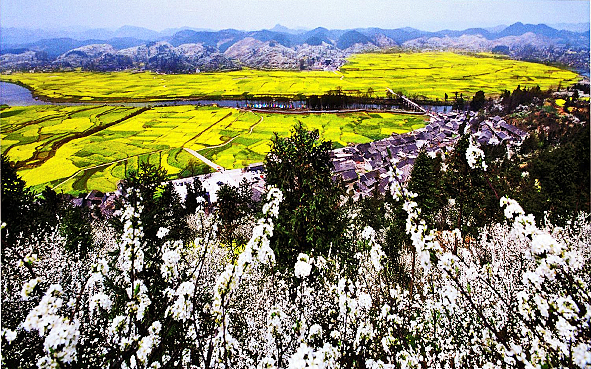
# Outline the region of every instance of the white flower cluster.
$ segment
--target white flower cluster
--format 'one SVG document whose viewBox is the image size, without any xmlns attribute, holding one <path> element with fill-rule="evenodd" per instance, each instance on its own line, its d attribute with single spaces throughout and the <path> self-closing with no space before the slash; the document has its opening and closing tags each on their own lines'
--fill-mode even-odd
<svg viewBox="0 0 591 369">
<path fill-rule="evenodd" d="M 240 254 L 236 265 L 228 265 L 225 270 L 217 279 L 214 293 L 213 310 L 220 318 L 222 314 L 223 297 L 228 294 L 237 287 L 238 283 L 248 266 L 257 261 L 262 264 L 274 264 L 275 260 L 275 256 L 273 251 L 270 246 L 270 239 L 273 234 L 273 220 L 277 215 L 279 211 L 279 205 L 283 200 L 283 194 L 278 188 L 270 188 L 267 194 L 267 204 L 265 204 L 263 211 L 263 218 L 259 220 L 253 230 L 253 235 L 246 245 L 242 253 Z"/>
<path fill-rule="evenodd" d="M 117 337 L 120 333 L 127 331 L 129 324 L 129 318 L 125 316 L 120 315 L 113 318 L 113 319 L 110 324 L 107 331 L 108 335 L 113 338 Z"/>
<path fill-rule="evenodd" d="M 15 340 L 17 336 L 17 332 L 9 329 L 3 328 L 1 331 L 1 335 L 10 343 Z"/>
<path fill-rule="evenodd" d="M 162 327 L 160 321 L 154 321 L 148 330 L 150 335 L 144 337 L 140 340 L 139 345 L 136 356 L 139 362 L 147 367 L 148 358 L 154 347 L 158 345 L 160 341 L 159 333 Z"/>
<path fill-rule="evenodd" d="M 101 292 L 96 294 L 91 297 L 89 304 L 89 310 L 91 313 L 99 306 L 103 309 L 107 311 L 109 311 L 110 310 L 112 306 L 112 302 L 109 296 L 104 293 Z"/>
<path fill-rule="evenodd" d="M 469 146 L 466 151 L 466 159 L 469 166 L 471 169 L 480 168 L 484 171 L 488 170 L 485 160 L 484 152 L 479 148 L 471 136 L 469 138 Z"/>
<path fill-rule="evenodd" d="M 271 308 L 271 310 L 267 320 L 267 328 L 269 336 L 269 340 L 279 337 L 283 333 L 282 328 L 282 322 L 286 317 L 284 312 L 278 307 Z"/>
<path fill-rule="evenodd" d="M 38 366 L 53 365 L 61 362 L 70 363 L 76 359 L 76 346 L 79 340 L 80 334 L 80 323 L 76 320 L 72 321 L 68 318 L 61 316 L 59 312 L 63 304 L 63 299 L 61 298 L 63 291 L 60 285 L 52 284 L 37 306 L 31 310 L 22 324 L 22 328 L 28 331 L 37 330 L 40 336 L 47 335 L 44 341 L 44 350 L 46 355 L 39 360 Z"/>
<path fill-rule="evenodd" d="M 402 178 L 403 172 L 398 168 L 394 165 L 395 172 L 391 169 L 386 173 L 389 179 L 390 193 L 395 199 L 399 199 L 402 195 L 402 188 L 400 184 L 403 180 Z"/>
<path fill-rule="evenodd" d="M 182 241 L 177 241 L 173 242 L 167 242 L 163 245 L 162 250 L 162 258 L 163 262 L 160 269 L 162 277 L 168 282 L 170 282 L 179 278 L 179 263 L 181 259 L 182 249 L 183 245 Z"/>
<path fill-rule="evenodd" d="M 505 216 L 511 220 L 516 214 L 514 228 L 523 239 L 530 240 L 530 257 L 535 261 L 535 269 L 523 273 L 524 289 L 517 294 L 519 305 L 519 312 L 525 321 L 532 348 L 531 359 L 527 359 L 526 353 L 520 356 L 515 354 L 516 359 L 526 364 L 535 364 L 537 360 L 543 363 L 547 354 L 557 355 L 560 359 L 573 355 L 573 361 L 582 368 L 591 365 L 591 346 L 585 339 L 582 330 L 591 324 L 591 303 L 588 298 L 587 285 L 583 280 L 575 277 L 569 289 L 556 288 L 562 279 L 567 280 L 572 279 L 582 268 L 581 256 L 547 232 L 537 228 L 533 216 L 526 217 L 522 209 L 514 200 L 503 198 L 500 203 L 505 207 Z M 532 326 L 536 329 L 530 331 Z"/>
<path fill-rule="evenodd" d="M 152 303 L 147 293 L 148 290 L 143 281 L 139 279 L 136 279 L 133 284 L 126 289 L 128 297 L 130 300 L 127 304 L 127 309 L 130 314 L 135 314 L 137 320 L 142 320 L 144 316 L 147 307 Z"/>
<path fill-rule="evenodd" d="M 84 320 L 74 313 L 69 320 L 63 310 L 79 304 L 64 304 L 66 295 L 58 285 L 52 285 L 37 307 L 33 309 L 18 329 L 37 330 L 46 338 L 39 367 L 61 367 L 76 359 L 86 366 L 85 356 L 75 352 L 77 342 L 92 346 L 100 364 L 129 368 L 192 367 L 235 368 L 339 368 L 354 364 L 371 368 L 469 368 L 577 366 L 583 368 L 591 367 L 591 348 L 588 340 L 591 312 L 586 268 L 590 259 L 591 223 L 540 230 L 531 215 L 526 215 L 517 202 L 504 197 L 500 203 L 513 225 L 499 224 L 481 229 L 481 238 L 465 237 L 458 230 L 433 233 L 422 218 L 413 194 L 400 187 L 396 191 L 407 214 L 406 229 L 413 243 L 412 253 L 403 249 L 400 264 L 405 281 L 394 280 L 382 267 L 384 254 L 380 246 L 385 229 L 353 228 L 352 235 L 360 235 L 361 252 L 356 253 L 358 270 L 352 273 L 339 258 L 300 254 L 293 268 L 294 278 L 285 278 L 273 269 L 274 256 L 270 243 L 283 194 L 274 188 L 269 191 L 262 217 L 253 228 L 253 235 L 237 258 L 232 251 L 200 235 L 193 245 L 159 239 L 155 259 L 148 255 L 136 209 L 121 212 L 126 228 L 111 265 L 101 258 L 91 268 L 89 281 L 79 280 L 75 293 L 83 297 L 81 308 L 91 312 L 110 311 Z M 156 263 L 154 277 L 165 284 L 157 291 L 146 273 L 141 252 L 146 252 L 146 259 Z M 88 335 L 80 339 L 86 327 L 105 333 L 105 342 Z M 4 328 L 1 335 L 8 341 L 15 341 L 16 332 Z M 415 271 L 410 260 L 415 251 L 423 268 Z M 183 332 L 182 340 L 175 337 L 172 349 L 169 333 L 173 331 Z M 29 281 L 23 289 L 28 297 L 37 283 Z M 205 221 L 198 228 L 199 234 L 214 226 Z M 442 251 L 453 249 L 459 239 L 463 241 L 456 253 Z M 167 301 L 151 301 L 149 296 L 163 296 Z M 105 357 L 123 361 L 100 362 Z M 113 282 L 123 294 L 109 288 Z M 84 323 L 83 331 L 74 316 Z M 78 294 L 79 286 L 89 290 Z M 166 231 L 161 229 L 159 235 L 166 238 Z"/>
<path fill-rule="evenodd" d="M 164 227 L 160 227 L 156 235 L 159 239 L 161 239 L 168 235 L 170 230 Z"/>
<path fill-rule="evenodd" d="M 308 255 L 301 253 L 300 253 L 294 267 L 294 275 L 298 278 L 305 278 L 309 276 L 311 271 L 313 262 L 313 258 L 311 259 Z"/>
<path fill-rule="evenodd" d="M 101 258 L 93 265 L 93 270 L 91 278 L 93 278 L 95 282 L 96 281 L 102 281 L 103 277 L 107 275 L 108 274 L 110 269 L 108 263 L 105 259 Z M 94 284 L 89 283 L 90 287 Z"/>
<path fill-rule="evenodd" d="M 367 225 L 362 232 L 361 236 L 363 240 L 367 242 L 370 247 L 370 257 L 371 263 L 376 272 L 381 271 L 382 267 L 382 261 L 385 257 L 385 254 L 382 249 L 380 244 L 376 242 L 376 233 L 374 229 Z"/>
<path fill-rule="evenodd" d="M 144 258 L 144 252 L 142 248 L 143 228 L 141 224 L 140 217 L 142 210 L 141 204 L 136 207 L 127 205 L 121 213 L 121 221 L 123 224 L 123 232 L 120 243 L 120 253 L 118 262 L 122 270 L 127 273 L 123 275 L 127 283 L 131 283 L 130 275 L 143 270 Z"/>
<path fill-rule="evenodd" d="M 35 262 L 39 261 L 38 256 L 37 254 L 33 253 L 24 257 L 18 264 L 18 266 L 22 267 L 23 266 L 26 264 L 27 265 L 31 265 Z"/>
<path fill-rule="evenodd" d="M 419 259 L 420 263 L 425 270 L 428 270 L 431 266 L 431 254 L 434 253 L 436 254 L 442 251 L 440 246 L 436 239 L 434 231 L 428 231 L 427 226 L 424 220 L 420 218 L 420 210 L 418 207 L 416 202 L 411 200 L 413 198 L 417 196 L 417 195 L 404 189 L 404 194 L 406 198 L 402 208 L 408 213 L 406 224 L 406 231 L 410 237 Z"/>
<path fill-rule="evenodd" d="M 194 282 L 187 281 L 182 283 L 174 293 L 178 297 L 173 304 L 167 308 L 165 315 L 168 316 L 172 316 L 174 319 L 184 321 L 191 318 L 191 314 L 193 310 L 192 296 L 195 290 Z"/>
<path fill-rule="evenodd" d="M 407 324 L 413 335 L 422 337 L 420 347 L 399 348 L 395 359 L 401 367 L 420 367 L 422 362 L 428 366 L 441 367 L 452 359 L 457 367 L 477 362 L 479 367 L 512 367 L 522 365 L 526 367 L 542 367 L 550 361 L 567 362 L 572 354 L 572 362 L 583 368 L 590 365 L 589 345 L 582 330 L 589 326 L 591 315 L 586 284 L 579 277 L 582 264 L 578 255 L 569 249 L 568 245 L 536 227 L 533 217 L 527 216 L 515 201 L 503 197 L 501 202 L 509 219 L 516 218 L 513 227 L 504 231 L 512 237 L 493 237 L 490 242 L 484 238 L 479 247 L 485 246 L 485 250 L 459 249 L 457 254 L 435 252 L 439 267 L 431 270 L 428 277 L 434 284 L 424 293 L 429 297 L 421 301 L 414 319 Z M 559 286 L 570 279 L 574 280 L 567 289 Z M 388 339 L 382 343 L 396 347 L 395 340 Z M 507 303 L 517 296 L 517 304 Z M 498 248 L 500 241 L 511 242 Z M 482 263 L 482 255 L 488 262 Z M 481 361 L 473 358 L 489 358 Z M 451 242 L 453 238 L 443 237 Z"/>
<path fill-rule="evenodd" d="M 288 359 L 288 369 L 293 369 L 316 368 L 321 369 L 338 368 L 340 367 L 337 359 L 340 357 L 338 348 L 326 343 L 323 346 L 316 350 L 314 348 L 310 347 L 304 343 L 302 343 L 294 354 Z"/>
<path fill-rule="evenodd" d="M 30 280 L 24 284 L 21 292 L 21 296 L 22 300 L 28 300 L 30 295 L 33 291 L 39 282 L 39 278 L 35 278 Z"/>
</svg>

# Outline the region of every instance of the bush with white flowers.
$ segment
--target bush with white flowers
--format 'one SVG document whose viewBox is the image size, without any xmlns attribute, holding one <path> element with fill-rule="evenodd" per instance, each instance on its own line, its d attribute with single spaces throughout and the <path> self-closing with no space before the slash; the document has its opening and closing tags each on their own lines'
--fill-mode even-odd
<svg viewBox="0 0 591 369">
<path fill-rule="evenodd" d="M 437 231 L 423 220 L 414 194 L 392 181 L 390 192 L 402 204 L 406 214 L 406 231 L 412 244 L 403 252 L 406 273 L 417 263 L 411 287 L 395 283 L 389 274 L 384 246 L 384 230 L 350 224 L 350 243 L 332 246 L 355 248 L 354 272 L 344 260 L 313 252 L 302 253 L 286 268 L 277 268 L 272 245 L 275 224 L 284 195 L 276 188 L 269 188 L 261 216 L 252 226 L 252 238 L 237 252 L 217 241 L 215 219 L 200 208 L 189 220 L 197 237 L 190 242 L 170 239 L 169 229 L 161 226 L 153 241 L 145 239 L 141 203 L 127 205 L 118 214 L 123 231 L 89 256 L 90 263 L 83 280 L 62 278 L 54 284 L 40 276 L 23 280 L 15 295 L 31 307 L 18 326 L 2 327 L 2 349 L 11 351 L 18 340 L 33 332 L 42 339 L 35 362 L 25 362 L 22 366 L 57 367 L 166 368 L 512 368 L 591 367 L 591 295 L 590 290 L 591 222 L 585 213 L 562 229 L 548 224 L 542 227 L 513 200 L 505 197 L 500 200 L 507 222 L 482 227 L 479 238 L 461 234 L 460 230 Z M 483 152 L 471 143 L 466 155 L 471 168 L 486 170 Z M 25 260 L 30 266 L 42 262 L 43 256 Z"/>
</svg>

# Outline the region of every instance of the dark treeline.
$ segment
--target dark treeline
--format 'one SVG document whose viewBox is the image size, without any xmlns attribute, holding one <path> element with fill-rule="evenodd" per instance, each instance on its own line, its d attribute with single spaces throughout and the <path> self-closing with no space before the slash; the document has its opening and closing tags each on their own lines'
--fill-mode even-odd
<svg viewBox="0 0 591 369">
<path fill-rule="evenodd" d="M 264 96 L 250 97 L 246 94 L 242 95 L 247 107 L 257 107 L 271 109 L 305 109 L 317 111 L 336 110 L 371 109 L 390 109 L 394 108 L 404 110 L 415 111 L 416 109 L 399 96 L 388 91 L 385 98 L 377 96 L 371 87 L 366 92 L 358 91 L 348 91 L 346 92 L 339 88 L 335 90 L 331 90 L 321 95 L 316 94 L 308 96 L 300 94 L 293 98 L 289 98 L 273 96 Z M 451 105 L 453 101 L 432 101 L 427 100 L 419 102 L 422 104 L 433 105 Z"/>
</svg>

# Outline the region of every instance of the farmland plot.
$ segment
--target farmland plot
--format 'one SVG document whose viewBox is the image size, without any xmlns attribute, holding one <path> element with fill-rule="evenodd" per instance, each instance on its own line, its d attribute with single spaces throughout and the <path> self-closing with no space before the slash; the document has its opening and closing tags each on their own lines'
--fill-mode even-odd
<svg viewBox="0 0 591 369">
<path fill-rule="evenodd" d="M 52 106 L 12 107 L 1 111 L 2 151 L 20 166 L 19 173 L 28 184 L 38 191 L 47 185 L 69 193 L 86 192 L 92 189 L 112 191 L 128 169 L 136 169 L 143 161 L 161 165 L 174 178 L 209 172 L 210 168 L 182 148 L 193 149 L 224 168 L 240 168 L 255 162 L 262 162 L 269 149 L 274 133 L 285 136 L 296 123 L 301 122 L 309 129 L 318 129 L 324 139 L 333 141 L 333 147 L 341 147 L 351 143 L 368 142 L 385 137 L 394 132 L 401 133 L 424 126 L 424 117 L 386 113 L 306 114 L 282 114 L 258 113 L 229 108 L 184 106 L 141 108 L 102 106 L 58 107 Z"/>
</svg>

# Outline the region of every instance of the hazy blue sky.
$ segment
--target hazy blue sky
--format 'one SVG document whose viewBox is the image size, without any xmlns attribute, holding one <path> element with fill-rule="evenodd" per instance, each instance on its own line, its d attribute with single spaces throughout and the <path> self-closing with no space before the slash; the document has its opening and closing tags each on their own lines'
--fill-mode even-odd
<svg viewBox="0 0 591 369">
<path fill-rule="evenodd" d="M 385 28 L 413 27 L 425 30 L 460 29 L 471 27 L 488 27 L 520 21 L 526 23 L 589 23 L 590 0 L 281 0 L 98 0 L 94 1 L 80 0 L 0 0 L 0 25 L 4 27 L 57 28 L 74 26 L 116 28 L 125 25 L 139 26 L 157 30 L 184 26 L 215 29 L 232 28 L 247 30 L 270 28 L 278 23 L 291 28 L 313 28 L 319 26 L 330 28 L 380 27 Z"/>
</svg>

